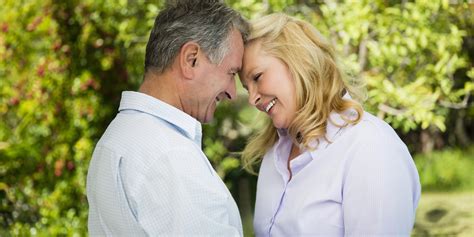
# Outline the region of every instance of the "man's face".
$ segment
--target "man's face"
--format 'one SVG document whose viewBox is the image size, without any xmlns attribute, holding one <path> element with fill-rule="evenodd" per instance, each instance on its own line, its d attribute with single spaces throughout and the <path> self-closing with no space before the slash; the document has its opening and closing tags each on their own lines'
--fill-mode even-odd
<svg viewBox="0 0 474 237">
<path fill-rule="evenodd" d="M 193 91 L 191 95 L 187 95 L 188 101 L 185 111 L 202 123 L 206 123 L 212 121 L 216 107 L 216 103 L 224 99 L 234 99 L 236 95 L 235 75 L 236 76 L 241 67 L 244 48 L 241 34 L 238 30 L 233 30 L 230 36 L 230 48 L 220 64 L 213 64 L 204 56 L 198 57 L 197 61 L 195 78 L 192 87 L 189 91 Z"/>
</svg>

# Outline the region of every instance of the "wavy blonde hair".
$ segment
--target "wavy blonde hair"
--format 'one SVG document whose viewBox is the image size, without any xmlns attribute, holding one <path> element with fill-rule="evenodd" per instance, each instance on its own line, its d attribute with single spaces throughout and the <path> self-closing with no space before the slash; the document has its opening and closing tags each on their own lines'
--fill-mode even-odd
<svg viewBox="0 0 474 237">
<path fill-rule="evenodd" d="M 351 108 L 358 113 L 354 120 L 344 116 L 345 125 L 358 123 L 363 113 L 362 105 L 353 100 L 344 100 L 342 97 L 347 90 L 353 98 L 362 100 L 364 96 L 363 83 L 355 78 L 347 75 L 341 68 L 332 45 L 309 23 L 280 13 L 274 13 L 250 22 L 251 30 L 247 45 L 256 43 L 261 44 L 261 48 L 266 54 L 278 58 L 287 65 L 292 76 L 295 81 L 297 112 L 295 117 L 289 126 L 288 133 L 294 142 L 302 145 L 307 149 L 315 149 L 310 146 L 310 142 L 320 138 L 325 138 L 327 121 L 332 110 L 341 113 Z M 254 173 L 254 165 L 259 162 L 267 151 L 274 145 L 278 138 L 277 131 L 270 119 L 266 118 L 262 129 L 251 137 L 242 154 L 243 167 L 249 172 Z"/>
</svg>

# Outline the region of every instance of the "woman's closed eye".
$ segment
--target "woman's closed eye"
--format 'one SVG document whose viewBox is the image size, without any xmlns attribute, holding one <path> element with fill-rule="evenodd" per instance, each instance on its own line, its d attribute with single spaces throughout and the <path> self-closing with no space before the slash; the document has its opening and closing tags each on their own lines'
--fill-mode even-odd
<svg viewBox="0 0 474 237">
<path fill-rule="evenodd" d="M 259 80 L 261 75 L 263 74 L 261 73 L 256 74 L 253 78 L 253 81 L 258 82 L 258 80 Z"/>
</svg>

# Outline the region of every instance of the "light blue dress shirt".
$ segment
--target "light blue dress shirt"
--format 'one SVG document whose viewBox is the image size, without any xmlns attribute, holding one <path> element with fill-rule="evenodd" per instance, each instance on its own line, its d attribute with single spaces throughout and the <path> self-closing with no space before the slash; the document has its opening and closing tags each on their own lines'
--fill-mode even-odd
<svg viewBox="0 0 474 237">
<path fill-rule="evenodd" d="M 89 204 L 89 217 L 88 222 L 89 234 L 93 236 L 215 236 L 242 236 L 242 228 L 239 212 L 235 202 L 225 185 L 216 173 L 201 149 L 201 124 L 186 113 L 153 97 L 137 92 L 123 92 L 118 115 L 111 123 L 95 148 L 88 172 L 87 181 L 87 196 Z"/>
<path fill-rule="evenodd" d="M 320 139 L 316 150 L 307 150 L 290 162 L 292 177 L 290 181 L 287 163 L 292 144 L 291 140 L 284 130 L 279 130 L 279 140 L 263 158 L 258 180 L 254 224 L 256 236 L 409 236 L 415 220 L 415 212 L 420 196 L 421 191 L 418 173 L 406 146 L 388 124 L 368 113 L 364 113 L 361 121 L 353 126 L 339 127 L 334 124 L 343 125 L 344 121 L 339 114 L 332 112 L 328 123 L 326 136 L 330 142 Z M 355 112 L 346 112 L 346 116 L 353 117 Z"/>
</svg>

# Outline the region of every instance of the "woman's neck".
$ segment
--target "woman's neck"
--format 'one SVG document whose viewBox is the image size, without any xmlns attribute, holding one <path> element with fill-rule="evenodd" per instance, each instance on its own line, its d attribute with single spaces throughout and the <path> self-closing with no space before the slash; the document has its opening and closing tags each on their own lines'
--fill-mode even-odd
<svg viewBox="0 0 474 237">
<path fill-rule="evenodd" d="M 288 159 L 287 167 L 289 172 L 289 180 L 291 180 L 292 176 L 291 167 L 290 169 L 290 164 L 291 160 L 292 160 L 301 154 L 301 151 L 299 147 L 293 143 L 291 149 Z"/>
</svg>

